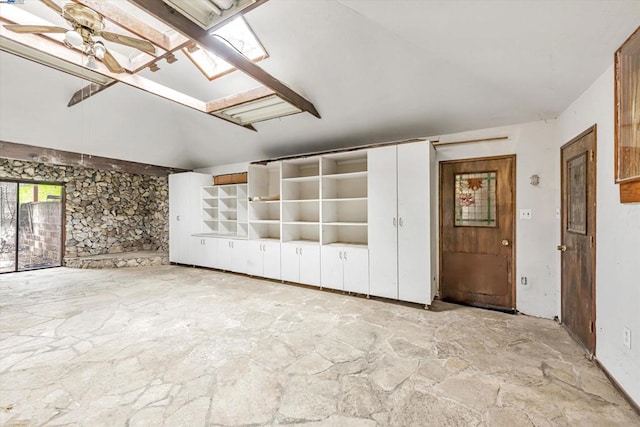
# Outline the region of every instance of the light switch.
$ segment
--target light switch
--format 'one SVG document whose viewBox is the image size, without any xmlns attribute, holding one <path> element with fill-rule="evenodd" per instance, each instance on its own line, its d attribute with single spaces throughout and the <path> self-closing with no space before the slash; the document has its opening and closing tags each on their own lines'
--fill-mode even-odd
<svg viewBox="0 0 640 427">
<path fill-rule="evenodd" d="M 520 209 L 519 214 L 519 218 L 522 219 L 531 219 L 532 217 L 532 210 L 530 209 Z"/>
</svg>

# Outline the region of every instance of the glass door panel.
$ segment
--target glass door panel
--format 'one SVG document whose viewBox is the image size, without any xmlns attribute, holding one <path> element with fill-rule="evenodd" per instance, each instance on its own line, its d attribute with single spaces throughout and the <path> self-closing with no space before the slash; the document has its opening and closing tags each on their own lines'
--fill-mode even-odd
<svg viewBox="0 0 640 427">
<path fill-rule="evenodd" d="M 0 181 L 0 273 L 11 272 L 16 271 L 16 253 L 17 231 L 17 210 L 18 184 L 14 182 L 6 182 Z"/>
<path fill-rule="evenodd" d="M 18 190 L 19 205 L 18 210 L 18 241 L 17 270 L 20 271 L 61 266 L 62 218 L 62 185 L 27 183 L 20 183 Z"/>
</svg>

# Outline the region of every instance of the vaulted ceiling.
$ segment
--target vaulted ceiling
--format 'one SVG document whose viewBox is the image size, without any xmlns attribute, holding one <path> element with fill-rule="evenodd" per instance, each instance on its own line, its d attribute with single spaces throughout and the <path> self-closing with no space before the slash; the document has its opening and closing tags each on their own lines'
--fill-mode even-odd
<svg viewBox="0 0 640 427">
<path fill-rule="evenodd" d="M 636 0 L 586 1 L 464 1 L 270 0 L 244 16 L 270 55 L 258 65 L 313 103 L 323 118 L 303 113 L 255 124 L 254 132 L 124 84 L 118 84 L 70 108 L 66 105 L 73 94 L 88 83 L 79 78 L 0 51 L 0 140 L 9 141 L 128 160 L 184 168 L 210 166 L 399 139 L 442 134 L 556 117 L 612 64 L 613 53 L 640 24 L 640 2 Z M 161 72 L 142 71 L 140 75 L 204 100 L 227 96 L 259 85 L 249 77 L 237 71 L 210 82 L 183 56 L 174 64 L 160 63 Z M 21 6 L 1 4 L 0 8 Z"/>
</svg>

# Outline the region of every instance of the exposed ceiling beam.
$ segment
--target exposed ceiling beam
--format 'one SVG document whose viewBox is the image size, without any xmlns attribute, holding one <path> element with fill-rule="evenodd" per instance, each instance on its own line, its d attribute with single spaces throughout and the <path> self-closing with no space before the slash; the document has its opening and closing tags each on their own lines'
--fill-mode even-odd
<svg viewBox="0 0 640 427">
<path fill-rule="evenodd" d="M 208 31 L 203 29 L 183 15 L 171 8 L 161 0 L 128 0 L 131 2 L 184 35 L 193 40 L 227 62 L 278 94 L 281 98 L 300 109 L 320 118 L 320 115 L 312 103 L 297 93 L 248 59 L 234 48 L 222 40 L 216 37 L 212 37 Z M 268 0 L 257 0 L 253 7 L 262 4 Z M 248 8 L 242 12 L 247 12 Z"/>
<path fill-rule="evenodd" d="M 74 166 L 78 166 L 107 171 L 115 171 L 142 175 L 165 176 L 171 173 L 184 172 L 184 169 L 174 168 L 116 159 L 90 155 L 82 153 L 72 152 L 17 143 L 0 140 L 0 157 L 17 160 L 38 162 L 55 165 Z"/>
<path fill-rule="evenodd" d="M 106 85 L 101 85 L 93 83 L 86 86 L 74 93 L 67 106 L 71 107 L 112 86 L 117 83 L 117 80 Z M 156 62 L 169 56 L 176 51 L 185 47 L 191 43 L 190 39 L 174 46 L 172 50 L 166 52 L 162 55 L 150 61 L 143 59 L 142 62 L 131 61 L 134 69 L 133 73 L 135 73 L 146 67 L 150 64 Z M 139 55 L 143 57 L 147 55 Z"/>
<path fill-rule="evenodd" d="M 181 40 L 170 39 L 166 34 L 147 24 L 121 9 L 114 4 L 109 2 L 93 0 L 73 0 L 76 2 L 84 5 L 99 13 L 109 20 L 115 23 L 119 26 L 149 41 L 165 50 L 173 50 L 177 45 L 187 41 L 184 37 L 180 37 Z"/>
<path fill-rule="evenodd" d="M 103 85 L 92 83 L 86 86 L 74 93 L 67 106 L 70 107 L 75 105 L 106 89 L 112 86 L 118 82 L 113 80 L 113 82 Z"/>
</svg>

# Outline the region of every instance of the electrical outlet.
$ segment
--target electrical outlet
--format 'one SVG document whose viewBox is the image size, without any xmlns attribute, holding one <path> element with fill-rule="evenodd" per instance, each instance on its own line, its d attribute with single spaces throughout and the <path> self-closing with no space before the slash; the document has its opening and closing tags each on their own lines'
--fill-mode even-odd
<svg viewBox="0 0 640 427">
<path fill-rule="evenodd" d="M 532 210 L 530 209 L 520 209 L 519 214 L 519 218 L 522 219 L 531 219 L 532 217 Z"/>
<path fill-rule="evenodd" d="M 631 331 L 629 328 L 625 327 L 624 326 L 623 333 L 623 343 L 626 348 L 630 350 L 631 348 Z"/>
<path fill-rule="evenodd" d="M 526 276 L 521 276 L 521 285 L 525 286 L 528 285 L 528 281 Z"/>
</svg>

